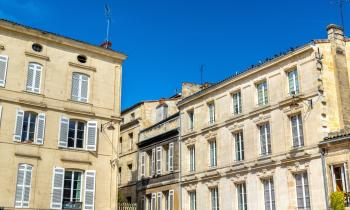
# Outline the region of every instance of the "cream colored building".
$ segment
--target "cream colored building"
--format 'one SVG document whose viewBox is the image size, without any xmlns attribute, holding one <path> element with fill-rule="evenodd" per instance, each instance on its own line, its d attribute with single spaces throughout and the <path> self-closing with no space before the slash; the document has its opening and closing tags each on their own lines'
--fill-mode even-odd
<svg viewBox="0 0 350 210">
<path fill-rule="evenodd" d="M 117 201 L 117 144 L 119 140 L 121 80 L 122 63 L 126 56 L 115 51 L 10 22 L 1 19 L 0 24 L 0 162 L 0 207 L 7 209 L 21 208 L 26 209 L 58 209 L 67 208 L 93 210 L 115 210 Z"/>
<path fill-rule="evenodd" d="M 226 79 L 184 99 L 178 103 L 181 119 L 181 205 L 183 210 L 216 210 L 220 209 L 247 210 L 270 209 L 287 210 L 304 209 L 325 210 L 328 197 L 325 193 L 321 155 L 318 145 L 328 133 L 350 127 L 350 106 L 349 72 L 350 66 L 350 40 L 345 38 L 342 29 L 331 24 L 327 29 L 328 35 L 327 39 L 316 40 L 270 59 L 239 74 Z M 348 155 L 342 159 L 338 159 L 338 163 L 348 163 Z"/>
</svg>

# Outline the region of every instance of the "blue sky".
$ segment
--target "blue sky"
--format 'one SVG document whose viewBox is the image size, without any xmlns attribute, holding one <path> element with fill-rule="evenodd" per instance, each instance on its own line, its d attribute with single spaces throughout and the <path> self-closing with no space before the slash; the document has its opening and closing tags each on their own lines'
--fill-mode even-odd
<svg viewBox="0 0 350 210">
<path fill-rule="evenodd" d="M 130 0 L 123 1 L 119 0 L 62 0 L 58 1 L 30 0 L 0 0 L 0 17 L 45 30 L 85 41 L 94 44 L 100 44 L 106 37 L 106 22 L 104 16 L 104 6 L 106 2 L 110 5 L 112 13 L 111 40 L 113 44 L 113 49 L 127 54 L 128 58 L 123 67 L 123 84 L 122 107 L 125 108 L 139 101 L 171 96 L 180 88 L 182 82 L 200 82 L 200 66 L 204 64 L 204 81 L 211 82 L 217 82 L 256 63 L 261 60 L 292 47 L 306 43 L 313 39 L 326 38 L 326 26 L 330 23 L 340 23 L 338 6 L 331 0 L 226 0 Z M 344 6 L 345 20 L 345 28 L 350 32 L 350 2 Z"/>
</svg>

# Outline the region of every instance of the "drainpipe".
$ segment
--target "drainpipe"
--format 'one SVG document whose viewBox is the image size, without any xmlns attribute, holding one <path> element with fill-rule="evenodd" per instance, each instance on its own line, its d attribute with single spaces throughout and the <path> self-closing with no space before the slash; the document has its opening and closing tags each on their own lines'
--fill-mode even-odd
<svg viewBox="0 0 350 210">
<path fill-rule="evenodd" d="M 326 149 L 324 148 L 322 148 L 321 151 L 322 170 L 323 177 L 324 189 L 325 195 L 326 209 L 329 210 L 329 205 L 328 192 L 328 188 L 326 172 L 326 165 L 325 161 Z"/>
<path fill-rule="evenodd" d="M 182 180 L 181 182 L 182 178 L 182 159 L 180 158 L 182 158 L 181 154 L 182 156 L 181 139 L 181 134 L 182 136 L 181 129 L 181 111 L 179 114 L 179 140 L 178 138 L 179 144 L 179 164 L 180 168 L 179 173 L 179 184 L 180 196 L 179 200 L 180 204 L 180 209 L 184 209 L 182 207 Z"/>
</svg>

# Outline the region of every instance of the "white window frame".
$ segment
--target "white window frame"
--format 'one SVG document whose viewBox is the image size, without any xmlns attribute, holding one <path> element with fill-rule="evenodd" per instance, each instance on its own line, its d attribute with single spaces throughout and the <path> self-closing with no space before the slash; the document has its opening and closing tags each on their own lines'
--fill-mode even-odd
<svg viewBox="0 0 350 210">
<path fill-rule="evenodd" d="M 331 175 L 332 180 L 333 192 L 335 192 L 337 191 L 336 186 L 336 181 L 334 171 L 334 167 L 340 167 L 341 169 L 341 179 L 343 187 L 345 191 L 345 192 L 349 192 L 348 176 L 348 172 L 347 163 L 343 163 L 339 164 L 334 164 L 330 165 Z"/>
<path fill-rule="evenodd" d="M 290 117 L 291 127 L 292 143 L 294 148 L 303 147 L 304 145 L 304 138 L 303 125 L 302 116 L 300 113 L 296 115 L 294 115 Z M 296 135 L 298 136 L 294 136 L 293 127 L 296 127 Z M 297 145 L 295 145 L 294 139 L 297 138 Z M 296 125 L 293 125 L 293 122 L 296 122 Z M 294 117 L 296 120 L 297 121 L 293 121 Z"/>
<path fill-rule="evenodd" d="M 193 131 L 194 129 L 194 110 L 190 110 L 192 111 L 188 111 L 189 123 L 189 131 Z"/>
<path fill-rule="evenodd" d="M 90 102 L 89 101 L 90 83 L 90 76 L 86 74 L 78 72 L 73 72 L 72 75 L 72 80 L 71 95 L 71 99 L 75 101 L 86 103 Z M 73 86 L 74 78 L 73 80 L 74 75 L 78 75 L 78 94 L 77 96 L 73 96 Z M 82 95 L 82 88 L 83 76 L 86 76 L 87 78 L 87 87 L 86 100 Z M 76 97 L 76 99 L 73 98 Z"/>
<path fill-rule="evenodd" d="M 210 188 L 210 200 L 211 210 L 219 210 L 219 191 L 218 187 L 212 187 L 214 188 Z"/>
<path fill-rule="evenodd" d="M 38 95 L 41 91 L 41 84 L 43 73 L 43 65 L 40 64 L 35 62 L 29 62 L 28 66 L 27 75 L 26 91 L 34 93 L 38 93 Z M 33 72 L 32 79 L 31 77 L 30 79 L 28 74 L 31 67 L 33 71 Z M 40 76 L 39 81 L 36 81 L 37 74 L 39 73 L 40 71 Z M 32 86 L 28 85 L 29 81 L 33 82 L 32 83 Z M 36 84 L 36 82 L 39 82 L 39 84 Z M 38 88 L 36 88 L 36 85 L 38 85 Z"/>
<path fill-rule="evenodd" d="M 191 145 L 190 147 L 189 145 L 189 149 L 190 159 L 189 157 L 190 165 L 190 172 L 194 172 L 196 170 L 195 163 L 195 158 L 196 160 L 195 155 L 195 145 Z"/>
<path fill-rule="evenodd" d="M 242 113 L 242 100 L 241 91 L 238 91 L 232 94 L 232 103 L 233 113 L 234 115 L 238 115 Z"/>
<path fill-rule="evenodd" d="M 311 199 L 310 190 L 309 186 L 310 186 L 309 182 L 308 175 L 307 171 L 302 171 L 304 172 L 301 172 L 294 174 L 296 187 L 296 193 L 297 209 L 301 209 L 302 210 L 311 208 Z M 295 176 L 301 176 L 301 182 L 303 197 L 302 196 L 303 202 L 303 206 L 301 207 L 298 206 L 298 201 L 297 182 L 297 177 Z M 308 190 L 309 194 L 309 202 L 310 200 L 309 206 L 306 205 L 308 205 L 306 201 L 306 190 Z M 305 186 L 305 181 L 304 174 L 305 176 L 308 184 L 307 185 L 307 189 Z"/>
<path fill-rule="evenodd" d="M 69 119 L 68 125 L 68 129 L 69 129 L 70 123 L 71 121 L 75 121 L 74 138 L 74 147 L 69 147 L 68 144 L 69 139 L 69 135 L 68 134 L 67 148 L 74 149 L 84 149 L 86 144 L 87 139 L 86 135 L 87 137 L 87 122 L 81 120 L 75 119 Z M 77 130 L 78 124 L 79 122 L 84 123 L 84 131 L 83 140 L 83 144 L 81 148 L 77 148 L 76 146 L 77 142 Z"/>
<path fill-rule="evenodd" d="M 269 122 L 264 123 L 259 125 L 259 129 L 260 147 L 260 155 L 262 156 L 266 156 L 271 155 L 272 151 L 271 134 L 271 127 Z M 264 147 L 266 152 L 264 154 L 262 148 Z M 264 138 L 264 144 L 262 143 L 263 139 L 261 138 Z M 267 125 L 270 128 L 268 129 L 267 130 Z M 262 133 L 261 128 L 262 130 L 263 128 L 263 136 Z M 270 150 L 269 147 L 269 143 L 270 145 Z"/>
<path fill-rule="evenodd" d="M 244 182 L 242 183 L 240 183 L 236 184 L 237 201 L 237 209 L 243 210 L 247 210 L 248 209 L 247 196 L 246 183 Z M 239 207 L 242 206 L 242 208 Z"/>
<path fill-rule="evenodd" d="M 74 184 L 73 179 L 74 181 L 74 176 L 76 173 L 80 173 L 81 178 L 80 185 L 80 194 L 79 201 L 76 202 L 82 202 L 82 195 L 84 191 L 83 188 L 84 182 L 83 184 L 84 177 L 84 173 L 83 171 L 75 170 L 66 170 L 64 171 L 63 182 L 63 186 L 64 186 L 65 180 L 65 174 L 68 172 L 72 172 L 71 184 L 70 189 L 71 193 L 70 191 L 70 202 L 74 201 L 72 200 L 73 196 Z M 63 195 L 62 197 L 62 202 L 63 204 L 64 197 Z M 65 188 L 63 187 L 63 193 L 64 195 L 64 192 Z"/>
<path fill-rule="evenodd" d="M 7 71 L 8 67 L 9 57 L 6 55 L 0 55 L 0 60 L 3 62 L 5 62 L 4 77 L 2 81 L 0 77 L 0 87 L 5 87 L 6 83 Z"/>
<path fill-rule="evenodd" d="M 215 139 L 214 140 L 210 140 L 209 142 L 209 146 L 210 162 L 210 166 L 211 168 L 216 167 L 217 167 L 217 143 Z"/>
<path fill-rule="evenodd" d="M 235 161 L 244 161 L 244 143 L 243 130 L 234 133 L 234 147 Z"/>
<path fill-rule="evenodd" d="M 190 191 L 189 194 L 189 209 L 192 210 L 196 210 L 196 191 L 194 190 L 195 191 Z"/>
<path fill-rule="evenodd" d="M 262 181 L 264 193 L 264 205 L 265 210 L 274 210 L 276 209 L 275 204 L 275 195 L 274 182 L 272 177 L 265 179 L 262 180 Z M 266 198 L 265 193 L 268 193 L 268 200 L 265 199 Z M 268 207 L 266 209 L 266 207 L 268 203 Z M 264 187 L 268 187 L 267 189 Z"/>
<path fill-rule="evenodd" d="M 17 170 L 16 187 L 16 191 L 15 197 L 18 189 L 19 190 L 20 188 L 21 194 L 21 198 L 20 200 L 16 200 L 16 196 L 15 199 L 15 208 L 29 208 L 30 201 L 31 187 L 33 171 L 33 166 L 29 164 L 27 164 L 21 163 L 20 165 L 19 163 Z M 18 176 L 18 174 L 21 172 L 19 171 L 23 171 L 23 179 L 22 183 L 19 183 Z M 29 188 L 28 195 L 28 201 L 25 201 L 24 199 L 26 191 L 25 188 Z M 27 178 L 31 178 L 30 179 L 29 185 L 25 184 L 28 182 L 27 179 Z M 28 177 L 27 173 L 30 173 L 30 177 Z M 17 202 L 21 202 L 20 203 L 18 206 Z M 25 168 L 21 169 L 21 167 L 22 166 Z"/>
<path fill-rule="evenodd" d="M 293 70 L 287 72 L 288 84 L 288 91 L 290 95 L 296 95 L 299 94 L 300 90 L 299 79 L 299 74 L 297 69 L 293 69 Z M 294 91 L 294 94 L 292 92 L 290 91 Z M 292 85 L 291 83 L 292 81 Z"/>
<path fill-rule="evenodd" d="M 214 124 L 216 119 L 215 118 L 215 104 L 214 102 L 210 102 L 209 104 L 208 102 L 208 108 L 209 120 L 209 124 Z"/>
<path fill-rule="evenodd" d="M 265 80 L 261 82 L 256 84 L 257 94 L 257 104 L 258 106 L 262 106 L 267 105 L 269 101 L 268 96 L 268 88 L 267 81 Z M 260 104 L 259 97 L 260 99 L 259 95 L 261 91 L 262 102 Z M 260 92 L 260 88 L 262 88 L 261 90 Z"/>
</svg>

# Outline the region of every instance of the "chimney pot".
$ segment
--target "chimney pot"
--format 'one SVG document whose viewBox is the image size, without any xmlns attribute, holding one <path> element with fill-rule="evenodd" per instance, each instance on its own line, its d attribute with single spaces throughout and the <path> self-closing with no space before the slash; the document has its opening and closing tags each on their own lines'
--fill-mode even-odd
<svg viewBox="0 0 350 210">
<path fill-rule="evenodd" d="M 327 26 L 328 39 L 331 40 L 344 40 L 344 32 L 342 27 L 335 24 L 331 24 Z"/>
</svg>

